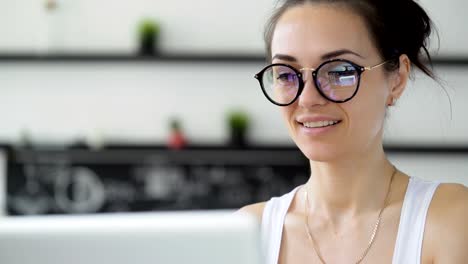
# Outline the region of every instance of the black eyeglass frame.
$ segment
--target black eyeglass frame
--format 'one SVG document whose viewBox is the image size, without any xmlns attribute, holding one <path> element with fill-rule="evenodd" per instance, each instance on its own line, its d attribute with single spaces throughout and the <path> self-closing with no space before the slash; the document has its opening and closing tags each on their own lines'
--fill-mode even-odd
<svg viewBox="0 0 468 264">
<path fill-rule="evenodd" d="M 373 66 L 361 66 L 355 63 L 345 59 L 331 59 L 333 60 L 328 60 L 320 64 L 316 69 L 310 68 L 303 68 L 299 70 L 290 65 L 282 63 L 277 63 L 271 64 L 263 68 L 261 71 L 253 76 L 259 81 L 262 91 L 269 101 L 276 105 L 281 106 L 287 106 L 293 104 L 301 94 L 304 88 L 305 84 L 301 70 L 312 70 L 312 75 L 315 87 L 321 96 L 330 101 L 336 103 L 344 103 L 352 99 L 356 95 L 358 91 L 360 86 L 361 74 L 365 71 L 371 70 L 375 68 L 383 65 L 392 60 L 388 60 Z M 358 74 L 358 80 L 356 88 L 353 94 L 348 98 L 344 100 L 335 100 L 329 97 L 320 89 L 318 87 L 317 73 L 323 66 L 334 62 L 343 62 L 348 63 L 356 69 Z M 299 81 L 299 85 L 297 94 L 291 102 L 286 104 L 281 104 L 276 102 L 269 96 L 264 87 L 262 79 L 265 71 L 274 66 L 284 66 L 289 68 L 295 72 L 298 77 Z"/>
</svg>

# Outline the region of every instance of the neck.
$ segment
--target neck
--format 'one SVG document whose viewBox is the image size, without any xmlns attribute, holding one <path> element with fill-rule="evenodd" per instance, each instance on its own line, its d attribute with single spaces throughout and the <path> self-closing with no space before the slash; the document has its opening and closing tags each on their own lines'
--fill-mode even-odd
<svg viewBox="0 0 468 264">
<path fill-rule="evenodd" d="M 342 219 L 377 211 L 381 209 L 389 189 L 390 179 L 394 171 L 394 167 L 386 158 L 382 147 L 376 149 L 376 151 L 352 155 L 354 157 L 332 162 L 322 162 L 312 161 L 310 162 L 312 174 L 305 186 L 309 199 L 310 211 L 333 222 L 338 222 Z"/>
</svg>

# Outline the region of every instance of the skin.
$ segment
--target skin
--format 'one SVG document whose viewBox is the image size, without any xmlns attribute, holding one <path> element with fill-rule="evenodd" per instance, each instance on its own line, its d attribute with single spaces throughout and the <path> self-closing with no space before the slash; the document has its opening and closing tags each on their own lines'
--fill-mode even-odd
<svg viewBox="0 0 468 264">
<path fill-rule="evenodd" d="M 291 137 L 309 160 L 313 174 L 305 185 L 301 186 L 295 196 L 286 216 L 280 252 L 279 263 L 320 263 L 304 230 L 304 220 L 306 215 L 304 193 L 308 192 L 309 220 L 308 224 L 322 255 L 327 263 L 352 263 L 358 259 L 366 247 L 379 212 L 390 188 L 388 204 L 382 215 L 382 223 L 373 245 L 362 263 L 391 263 L 398 229 L 402 205 L 409 178 L 403 172 L 397 171 L 390 186 L 393 166 L 388 160 L 383 150 L 382 136 L 386 112 L 393 98 L 399 98 L 404 91 L 409 77 L 411 63 L 406 55 L 400 55 L 400 68 L 392 72 L 386 72 L 382 66 L 362 73 L 360 90 L 353 99 L 345 103 L 339 104 L 328 101 L 319 95 L 312 81 L 310 72 L 306 73 L 304 91 L 295 103 L 280 110 Z M 286 63 L 298 68 L 315 68 L 327 59 L 336 58 L 348 59 L 362 66 L 373 66 L 383 61 L 373 42 L 363 19 L 346 7 L 323 4 L 305 4 L 288 9 L 281 17 L 275 29 L 271 48 L 274 63 Z M 422 253 L 422 263 L 465 263 L 468 258 L 468 229 L 466 223 L 468 216 L 468 188 L 458 184 L 441 184 L 434 195 L 427 216 Z M 325 133 L 313 135 L 304 132 L 298 119 L 323 116 L 341 122 Z M 265 202 L 244 207 L 239 211 L 253 213 L 261 220 Z"/>
</svg>

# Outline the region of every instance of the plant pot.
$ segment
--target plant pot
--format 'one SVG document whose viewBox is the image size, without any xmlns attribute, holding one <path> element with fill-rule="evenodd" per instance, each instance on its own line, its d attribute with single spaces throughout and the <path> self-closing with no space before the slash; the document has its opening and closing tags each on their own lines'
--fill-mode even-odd
<svg viewBox="0 0 468 264">
<path fill-rule="evenodd" d="M 139 53 L 140 55 L 149 56 L 153 56 L 157 54 L 157 45 L 156 47 L 157 41 L 157 36 L 153 35 L 149 35 L 141 38 L 140 42 Z"/>
<path fill-rule="evenodd" d="M 245 130 L 231 130 L 230 133 L 230 145 L 236 147 L 246 147 L 247 145 L 246 134 Z"/>
</svg>

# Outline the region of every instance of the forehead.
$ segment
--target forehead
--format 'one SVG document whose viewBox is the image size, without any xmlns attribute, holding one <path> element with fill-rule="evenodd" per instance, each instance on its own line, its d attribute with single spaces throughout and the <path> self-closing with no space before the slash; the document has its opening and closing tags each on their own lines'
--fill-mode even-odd
<svg viewBox="0 0 468 264">
<path fill-rule="evenodd" d="M 373 52 L 376 52 L 367 29 L 366 25 L 361 17 L 349 9 L 339 6 L 323 4 L 305 4 L 288 9 L 280 18 L 275 28 L 272 41 L 272 55 L 279 53 L 293 56 L 297 58 L 303 58 L 317 62 L 317 59 L 323 54 L 338 50 L 347 49 L 358 53 L 364 57 L 371 56 Z"/>
</svg>

